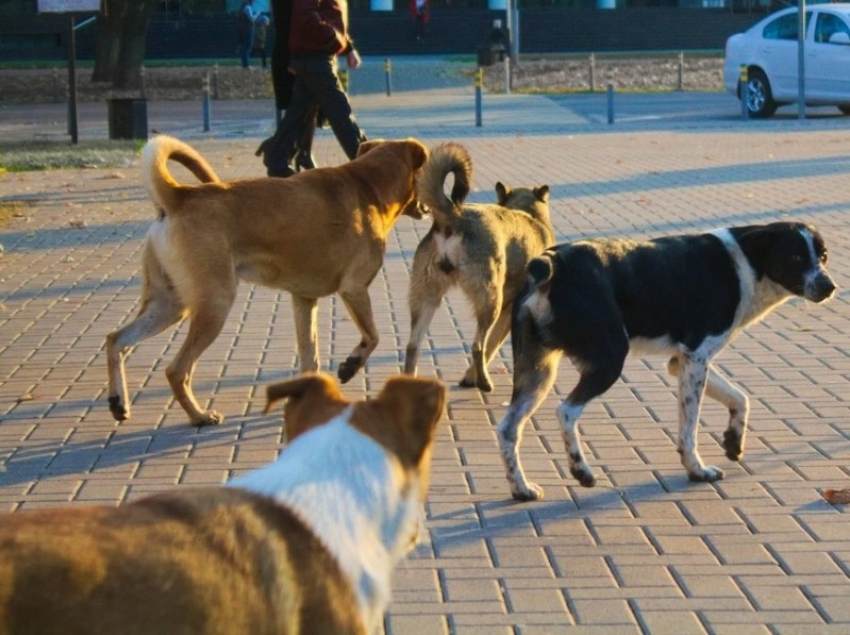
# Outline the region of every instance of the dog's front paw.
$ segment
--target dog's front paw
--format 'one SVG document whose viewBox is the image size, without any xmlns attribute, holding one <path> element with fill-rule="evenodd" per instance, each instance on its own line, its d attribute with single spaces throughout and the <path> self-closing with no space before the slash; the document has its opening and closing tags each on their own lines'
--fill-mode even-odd
<svg viewBox="0 0 850 635">
<path fill-rule="evenodd" d="M 695 482 L 707 482 L 709 483 L 724 479 L 724 474 L 723 470 L 715 466 L 705 466 L 694 472 L 690 472 L 688 475 L 690 481 Z"/>
<path fill-rule="evenodd" d="M 570 467 L 570 472 L 573 477 L 578 480 L 581 486 L 586 487 L 593 487 L 596 483 L 596 477 L 588 470 L 574 467 Z"/>
<path fill-rule="evenodd" d="M 737 430 L 731 429 L 727 429 L 724 433 L 723 446 L 725 450 L 726 457 L 733 461 L 740 461 L 743 456 L 743 437 Z"/>
<path fill-rule="evenodd" d="M 360 368 L 362 364 L 362 359 L 358 356 L 349 356 L 346 360 L 339 365 L 337 373 L 339 379 L 343 384 L 346 383 L 352 379 Z"/>
<path fill-rule="evenodd" d="M 214 410 L 210 410 L 204 413 L 203 413 L 201 417 L 192 421 L 192 425 L 196 427 L 202 427 L 210 425 L 220 425 L 225 419 L 224 415 Z"/>
<path fill-rule="evenodd" d="M 113 395 L 108 398 L 109 408 L 114 419 L 119 422 L 129 419 L 130 415 L 129 408 L 125 408 L 122 402 L 121 397 L 117 395 Z"/>
<path fill-rule="evenodd" d="M 512 484 L 512 497 L 516 500 L 522 502 L 529 502 L 543 499 L 544 495 L 544 492 L 543 488 L 532 482 L 527 482 L 522 486 L 516 484 Z"/>
</svg>

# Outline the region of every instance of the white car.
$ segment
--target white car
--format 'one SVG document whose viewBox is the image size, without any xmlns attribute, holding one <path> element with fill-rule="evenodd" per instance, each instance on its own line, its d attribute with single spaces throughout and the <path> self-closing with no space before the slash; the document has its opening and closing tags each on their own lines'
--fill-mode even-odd
<svg viewBox="0 0 850 635">
<path fill-rule="evenodd" d="M 749 114 L 754 117 L 770 117 L 782 104 L 797 103 L 798 96 L 798 9 L 794 6 L 769 15 L 745 32 L 731 36 L 726 42 L 724 72 L 724 83 L 727 90 L 740 98 L 739 80 L 742 64 L 747 66 L 747 80 L 746 101 Z M 805 97 L 807 105 L 835 105 L 845 114 L 850 115 L 850 3 L 842 4 L 819 4 L 807 5 L 804 50 Z"/>
</svg>

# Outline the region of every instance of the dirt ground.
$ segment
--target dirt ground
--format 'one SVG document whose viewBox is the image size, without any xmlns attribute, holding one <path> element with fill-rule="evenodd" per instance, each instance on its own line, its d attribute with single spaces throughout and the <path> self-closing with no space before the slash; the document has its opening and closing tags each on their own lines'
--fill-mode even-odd
<svg viewBox="0 0 850 635">
<path fill-rule="evenodd" d="M 680 61 L 677 55 L 663 57 L 619 59 L 608 57 L 572 56 L 556 59 L 523 59 L 514 69 L 513 88 L 518 91 L 544 91 L 563 92 L 597 90 L 602 92 L 610 82 L 618 90 L 722 90 L 722 58 L 692 57 L 686 56 Z M 144 79 L 145 95 L 148 99 L 164 101 L 202 99 L 207 80 L 212 99 L 246 99 L 269 98 L 273 96 L 270 73 L 256 67 L 247 71 L 238 66 L 212 66 L 201 66 L 146 69 Z M 54 68 L 26 69 L 0 69 L 0 102 L 61 102 L 67 98 L 67 70 L 61 66 Z M 117 93 L 108 85 L 92 83 L 89 78 L 91 69 L 83 68 L 77 72 L 78 100 L 83 101 L 97 101 L 108 97 L 140 97 L 139 92 Z M 504 88 L 504 72 L 502 63 L 485 69 L 485 88 L 501 92 Z M 472 66 L 460 63 L 453 63 L 459 75 L 470 73 Z"/>
</svg>

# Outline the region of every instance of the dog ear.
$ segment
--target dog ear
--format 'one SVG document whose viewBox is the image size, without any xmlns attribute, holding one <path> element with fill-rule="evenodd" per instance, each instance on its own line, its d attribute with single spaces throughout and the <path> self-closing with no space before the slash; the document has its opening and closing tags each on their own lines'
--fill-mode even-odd
<svg viewBox="0 0 850 635">
<path fill-rule="evenodd" d="M 548 185 L 544 185 L 533 189 L 535 197 L 540 201 L 544 203 L 548 203 L 550 196 L 550 189 Z"/>
<path fill-rule="evenodd" d="M 375 140 L 370 140 L 361 142 L 358 148 L 357 152 L 356 157 L 360 157 L 376 147 L 382 144 L 384 140 L 379 139 Z"/>
<path fill-rule="evenodd" d="M 425 145 L 416 139 L 412 138 L 406 139 L 412 161 L 412 166 L 414 170 L 417 170 L 425 164 L 429 156 L 429 152 Z"/>
<path fill-rule="evenodd" d="M 427 456 L 434 437 L 436 426 L 443 414 L 445 406 L 445 388 L 439 381 L 400 376 L 389 379 L 379 395 L 370 401 L 359 404 L 351 421 L 355 427 L 395 454 L 406 468 L 418 468 L 423 458 Z"/>
<path fill-rule="evenodd" d="M 503 206 L 506 202 L 512 191 L 509 187 L 505 186 L 502 182 L 498 181 L 495 186 L 495 190 L 497 195 L 497 200 L 498 204 Z"/>
<path fill-rule="evenodd" d="M 306 431 L 331 420 L 349 405 L 340 392 L 335 383 L 327 374 L 304 374 L 294 379 L 267 386 L 267 403 L 263 414 L 268 414 L 279 400 L 287 399 L 284 409 L 284 423 L 287 441 L 290 441 Z"/>
</svg>

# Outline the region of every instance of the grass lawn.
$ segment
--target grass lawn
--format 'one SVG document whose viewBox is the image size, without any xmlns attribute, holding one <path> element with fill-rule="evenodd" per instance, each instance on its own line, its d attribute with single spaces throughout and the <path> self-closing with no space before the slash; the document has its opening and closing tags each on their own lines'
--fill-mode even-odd
<svg viewBox="0 0 850 635">
<path fill-rule="evenodd" d="M 12 141 L 0 143 L 0 172 L 6 170 L 10 172 L 55 169 L 128 167 L 136 161 L 142 143 L 132 140 L 123 141 L 111 140 L 82 141 L 77 144 L 61 141 L 39 140 L 35 141 Z"/>
</svg>

